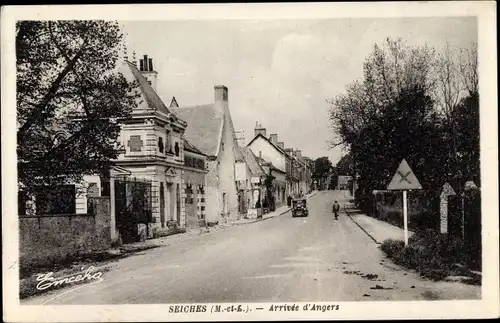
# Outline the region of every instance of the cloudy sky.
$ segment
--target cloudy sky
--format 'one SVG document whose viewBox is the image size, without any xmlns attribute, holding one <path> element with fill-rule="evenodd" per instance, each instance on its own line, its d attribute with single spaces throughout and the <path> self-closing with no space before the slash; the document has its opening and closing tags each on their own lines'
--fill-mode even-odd
<svg viewBox="0 0 500 323">
<path fill-rule="evenodd" d="M 328 156 L 334 164 L 341 157 L 340 149 L 329 150 L 328 142 L 332 136 L 329 126 L 328 115 L 329 107 L 325 100 L 343 92 L 347 84 L 362 76 L 362 63 L 372 50 L 374 43 L 382 43 L 386 37 L 401 37 L 409 44 L 426 44 L 440 50 L 447 40 L 454 46 L 467 48 L 477 40 L 476 19 L 470 18 L 343 19 L 321 20 L 239 20 L 211 21 L 165 21 L 161 22 L 145 21 L 122 22 L 128 45 L 129 57 L 134 49 L 139 57 L 145 54 L 153 58 L 155 69 L 159 72 L 158 93 L 168 106 L 173 95 L 181 106 L 186 106 L 213 102 L 213 86 L 219 84 L 226 85 L 229 90 L 230 109 L 236 130 L 244 132 L 245 144 L 253 138 L 255 122 L 259 122 L 267 129 L 267 133 L 277 133 L 279 141 L 285 141 L 285 146 L 301 149 L 303 154 L 313 158 Z"/>
</svg>

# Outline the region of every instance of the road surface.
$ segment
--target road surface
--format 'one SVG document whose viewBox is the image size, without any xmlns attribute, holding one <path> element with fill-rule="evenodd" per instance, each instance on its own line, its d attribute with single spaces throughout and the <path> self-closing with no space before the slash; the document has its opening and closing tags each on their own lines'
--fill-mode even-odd
<svg viewBox="0 0 500 323">
<path fill-rule="evenodd" d="M 446 299 L 470 299 L 479 297 L 480 288 L 456 283 L 438 283 L 421 279 L 417 275 L 396 266 L 384 258 L 376 243 L 342 212 L 337 222 L 333 219 L 331 211 L 333 200 L 337 199 L 342 206 L 346 199 L 343 191 L 324 191 L 318 193 L 309 200 L 309 218 L 292 218 L 290 212 L 264 221 L 232 227 L 212 233 L 194 237 L 171 245 L 146 251 L 141 254 L 122 259 L 115 263 L 109 272 L 103 273 L 103 281 L 99 283 L 75 286 L 23 301 L 22 304 L 142 304 L 181 303 L 325 301 L 423 300 Z"/>
</svg>

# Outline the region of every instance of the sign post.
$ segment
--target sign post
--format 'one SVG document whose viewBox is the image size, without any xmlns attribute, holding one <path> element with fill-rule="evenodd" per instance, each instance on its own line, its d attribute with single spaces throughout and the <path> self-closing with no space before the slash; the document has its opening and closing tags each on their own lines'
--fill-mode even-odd
<svg viewBox="0 0 500 323">
<path fill-rule="evenodd" d="M 387 188 L 389 190 L 395 190 L 403 192 L 403 210 L 404 232 L 405 246 L 408 246 L 408 211 L 407 194 L 408 190 L 418 189 L 422 189 L 422 187 L 411 169 L 405 159 L 403 159 L 400 164 L 397 170 Z"/>
<path fill-rule="evenodd" d="M 407 202 L 407 190 L 403 190 L 403 208 L 404 226 L 404 236 L 405 246 L 409 245 L 408 244 L 408 221 Z"/>
</svg>

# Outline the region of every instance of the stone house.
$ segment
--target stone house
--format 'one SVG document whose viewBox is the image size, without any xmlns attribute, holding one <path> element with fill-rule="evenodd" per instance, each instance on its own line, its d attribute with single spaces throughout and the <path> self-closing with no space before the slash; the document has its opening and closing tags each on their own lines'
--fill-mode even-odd
<svg viewBox="0 0 500 323">
<path fill-rule="evenodd" d="M 126 61 L 119 70 L 129 82 L 136 82 L 137 86 L 135 90 L 139 93 L 138 106 L 133 110 L 131 120 L 124 121 L 119 139 L 123 149 L 115 164 L 129 171 L 131 178 L 144 180 L 151 183 L 151 223 L 148 223 L 148 237 L 165 234 L 173 228 L 186 228 L 188 224 L 195 227 L 203 217 L 201 208 L 195 212 L 190 205 L 188 214 L 186 214 L 186 198 L 189 193 L 189 205 L 204 198 L 205 176 L 206 172 L 205 165 L 206 156 L 187 140 L 184 135 L 187 126 L 187 122 L 176 116 L 163 102 L 156 91 L 158 73 L 153 69 L 153 60 L 145 55 L 140 61 L 139 68 L 133 63 Z M 116 203 L 111 202 L 112 209 Z M 196 199 L 192 198 L 195 193 Z"/>
<path fill-rule="evenodd" d="M 188 107 L 170 107 L 177 117 L 188 122 L 184 137 L 206 155 L 207 162 L 206 187 L 204 191 L 206 201 L 205 206 L 206 221 L 213 223 L 238 218 L 238 193 L 235 175 L 235 163 L 242 160 L 240 149 L 237 142 L 229 107 L 228 88 L 222 85 L 214 86 L 214 103 Z"/>
<path fill-rule="evenodd" d="M 287 197 L 286 164 L 287 153 L 278 146 L 278 134 L 271 134 L 268 139 L 266 136 L 266 129 L 257 124 L 255 129 L 255 136 L 247 145 L 258 158 L 260 164 L 267 174 L 273 175 L 275 177 L 274 184 L 274 196 L 276 204 L 276 207 L 286 204 Z"/>
<path fill-rule="evenodd" d="M 240 210 L 240 213 L 246 214 L 246 218 L 255 218 L 261 214 L 261 199 L 263 196 L 263 184 L 266 173 L 249 147 L 242 147 L 241 152 L 243 156 L 243 161 L 238 161 L 236 164 L 236 179 L 239 192 L 243 192 L 238 196 L 242 196 L 244 210 Z"/>
</svg>

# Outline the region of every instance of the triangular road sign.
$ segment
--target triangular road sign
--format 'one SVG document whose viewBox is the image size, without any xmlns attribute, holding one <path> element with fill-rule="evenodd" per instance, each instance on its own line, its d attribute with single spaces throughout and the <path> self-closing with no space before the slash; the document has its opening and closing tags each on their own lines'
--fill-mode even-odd
<svg viewBox="0 0 500 323">
<path fill-rule="evenodd" d="M 403 159 L 398 168 L 387 188 L 389 190 L 405 190 L 422 189 L 422 187 L 415 175 L 409 166 L 405 159 Z"/>
</svg>

